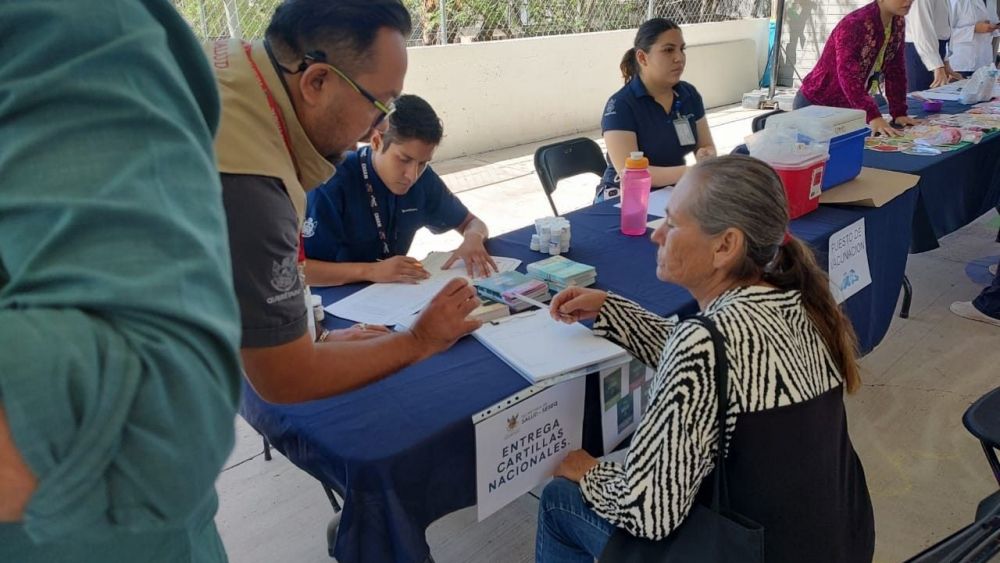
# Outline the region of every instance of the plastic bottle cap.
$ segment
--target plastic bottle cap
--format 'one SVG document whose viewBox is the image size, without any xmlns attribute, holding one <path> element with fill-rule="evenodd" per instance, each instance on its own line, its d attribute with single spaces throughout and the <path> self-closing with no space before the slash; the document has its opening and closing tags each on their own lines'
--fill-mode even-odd
<svg viewBox="0 0 1000 563">
<path fill-rule="evenodd" d="M 643 151 L 635 151 L 630 153 L 630 157 L 626 159 L 625 165 L 627 169 L 643 169 L 648 168 L 649 164 L 648 158 L 645 158 Z"/>
</svg>

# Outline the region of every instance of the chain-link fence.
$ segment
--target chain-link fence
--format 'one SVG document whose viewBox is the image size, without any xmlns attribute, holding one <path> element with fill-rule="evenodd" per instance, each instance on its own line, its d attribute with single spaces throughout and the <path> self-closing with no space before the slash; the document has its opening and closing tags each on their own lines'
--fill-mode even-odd
<svg viewBox="0 0 1000 563">
<path fill-rule="evenodd" d="M 413 33 L 409 40 L 409 45 L 425 45 L 472 42 L 635 28 L 643 21 L 651 17 L 666 17 L 681 23 L 700 23 L 769 16 L 772 0 L 403 0 L 413 17 Z M 174 4 L 200 38 L 240 37 L 253 40 L 262 36 L 275 7 L 282 0 L 174 0 Z"/>
</svg>

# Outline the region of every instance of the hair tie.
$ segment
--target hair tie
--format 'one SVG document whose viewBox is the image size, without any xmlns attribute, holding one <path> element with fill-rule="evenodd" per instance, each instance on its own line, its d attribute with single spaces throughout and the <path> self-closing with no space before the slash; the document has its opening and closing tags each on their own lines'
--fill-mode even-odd
<svg viewBox="0 0 1000 563">
<path fill-rule="evenodd" d="M 789 230 L 786 230 L 782 241 L 780 246 L 784 247 L 785 246 L 792 240 L 793 236 Z"/>
</svg>

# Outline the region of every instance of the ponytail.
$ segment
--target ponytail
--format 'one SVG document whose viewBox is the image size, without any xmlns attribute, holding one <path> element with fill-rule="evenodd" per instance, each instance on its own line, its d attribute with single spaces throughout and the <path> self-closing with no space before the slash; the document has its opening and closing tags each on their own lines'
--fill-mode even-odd
<svg viewBox="0 0 1000 563">
<path fill-rule="evenodd" d="M 857 361 L 857 338 L 852 324 L 835 301 L 830 291 L 828 275 L 819 266 L 811 249 L 795 237 L 789 237 L 786 243 L 780 246 L 774 259 L 764 271 L 763 280 L 783 290 L 798 290 L 801 294 L 807 314 L 819 333 L 843 378 L 846 391 L 853 394 L 861 386 L 860 370 Z"/>
<path fill-rule="evenodd" d="M 625 52 L 620 64 L 620 69 L 624 82 L 627 83 L 634 77 L 638 76 L 638 64 L 636 58 L 636 47 L 633 47 Z"/>
</svg>

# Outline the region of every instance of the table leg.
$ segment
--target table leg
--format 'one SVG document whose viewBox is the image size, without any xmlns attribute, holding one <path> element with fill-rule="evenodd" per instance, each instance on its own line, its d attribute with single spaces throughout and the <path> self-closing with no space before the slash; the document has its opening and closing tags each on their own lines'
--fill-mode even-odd
<svg viewBox="0 0 1000 563">
<path fill-rule="evenodd" d="M 271 447 L 267 438 L 262 435 L 264 453 L 264 457 L 265 461 L 272 461 Z"/>
<path fill-rule="evenodd" d="M 912 297 L 912 286 L 907 276 L 904 273 L 903 282 L 903 301 L 899 316 L 900 318 L 907 319 L 909 316 Z"/>
</svg>

